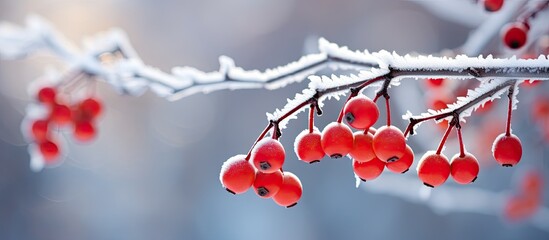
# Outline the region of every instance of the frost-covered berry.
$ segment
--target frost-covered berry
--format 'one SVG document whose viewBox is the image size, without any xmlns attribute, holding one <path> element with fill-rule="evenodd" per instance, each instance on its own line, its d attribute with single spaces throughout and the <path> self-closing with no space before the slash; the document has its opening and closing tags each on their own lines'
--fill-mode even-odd
<svg viewBox="0 0 549 240">
<path fill-rule="evenodd" d="M 251 153 L 251 159 L 256 169 L 262 172 L 267 173 L 272 173 L 277 171 L 283 166 L 285 159 L 285 152 L 284 148 L 280 142 L 272 138 L 267 137 L 259 141 L 254 147 Z"/>
<path fill-rule="evenodd" d="M 55 102 L 56 95 L 56 91 L 54 88 L 50 87 L 44 87 L 39 90 L 37 96 L 38 101 L 42 103 L 51 104 Z"/>
<path fill-rule="evenodd" d="M 504 44 L 509 48 L 514 49 L 518 49 L 522 47 L 526 44 L 527 40 L 528 34 L 529 29 L 527 25 L 521 22 L 513 22 L 515 23 L 510 23 L 506 25 L 502 28 L 502 36 Z"/>
<path fill-rule="evenodd" d="M 283 182 L 283 172 L 279 170 L 272 173 L 265 173 L 258 171 L 256 173 L 255 180 L 253 184 L 254 189 L 257 195 L 263 198 L 269 198 L 275 195 L 279 190 Z"/>
<path fill-rule="evenodd" d="M 362 130 L 370 128 L 378 119 L 379 115 L 379 111 L 377 105 L 369 98 L 363 95 L 359 95 L 351 99 L 345 104 L 344 111 L 344 117 L 347 123 L 353 128 Z"/>
<path fill-rule="evenodd" d="M 387 163 L 386 166 L 390 171 L 397 173 L 404 173 L 408 171 L 413 162 L 414 158 L 414 153 L 411 147 L 407 145 L 405 151 L 403 155 L 399 160 Z"/>
<path fill-rule="evenodd" d="M 383 126 L 378 129 L 374 135 L 373 140 L 373 149 L 376 156 L 381 160 L 385 162 L 389 162 L 396 161 L 404 154 L 406 147 L 406 142 L 403 133 L 397 128 L 393 126 Z"/>
<path fill-rule="evenodd" d="M 49 130 L 48 124 L 49 126 L 49 121 L 45 120 L 37 120 L 33 122 L 31 128 L 31 132 L 34 139 L 35 140 L 40 142 L 46 140 L 48 133 L 48 128 Z"/>
<path fill-rule="evenodd" d="M 429 187 L 436 187 L 442 185 L 446 181 L 450 174 L 450 165 L 447 158 L 442 154 L 437 154 L 433 151 L 427 151 L 419 161 L 417 168 L 418 176 L 425 185 Z"/>
<path fill-rule="evenodd" d="M 516 135 L 512 134 L 508 136 L 504 133 L 501 133 L 495 140 L 493 144 L 492 149 L 493 155 L 496 161 L 505 167 L 511 167 L 515 165 L 520 161 L 522 154 L 522 145 L 520 139 Z"/>
<path fill-rule="evenodd" d="M 385 162 L 382 161 L 377 158 L 375 158 L 371 160 L 366 162 L 359 162 L 355 160 L 353 160 L 353 170 L 357 177 L 358 177 L 363 181 L 367 181 L 372 180 L 380 176 L 383 171 L 385 167 Z"/>
<path fill-rule="evenodd" d="M 321 144 L 321 134 L 316 128 L 311 134 L 307 128 L 301 132 L 296 138 L 294 144 L 294 150 L 299 159 L 303 161 L 308 163 L 312 163 L 319 162 L 325 155 L 324 151 Z"/>
<path fill-rule="evenodd" d="M 82 121 L 80 122 L 76 122 L 74 125 L 74 135 L 77 140 L 84 141 L 88 141 L 93 139 L 96 135 L 96 131 L 95 127 L 93 123 L 89 121 Z"/>
<path fill-rule="evenodd" d="M 94 98 L 88 98 L 84 100 L 83 100 L 79 106 L 79 110 L 83 112 L 84 114 L 88 115 L 93 118 L 97 117 L 101 114 L 102 110 L 102 105 L 98 99 Z"/>
<path fill-rule="evenodd" d="M 348 154 L 353 149 L 354 141 L 353 133 L 349 127 L 341 123 L 337 122 L 332 122 L 326 126 L 322 132 L 321 140 L 321 144 L 323 149 L 326 154 L 333 158 L 340 158 Z"/>
<path fill-rule="evenodd" d="M 62 104 L 54 104 L 51 109 L 50 120 L 55 123 L 61 125 L 67 124 L 71 121 L 72 115 L 71 109 L 66 105 Z"/>
<path fill-rule="evenodd" d="M 273 197 L 274 202 L 281 206 L 288 208 L 295 206 L 301 198 L 303 190 L 302 185 L 298 177 L 291 172 L 285 171 L 283 174 L 283 182 L 279 190 Z"/>
<path fill-rule="evenodd" d="M 470 153 L 465 153 L 462 157 L 459 152 L 458 154 L 454 155 L 451 161 L 451 166 L 450 164 L 452 178 L 458 183 L 463 184 L 467 184 L 475 181 L 478 175 L 479 171 L 479 164 L 476 158 Z"/>
<path fill-rule="evenodd" d="M 58 158 L 60 153 L 58 145 L 52 140 L 47 139 L 39 143 L 39 149 L 46 163 L 53 163 Z"/>
<path fill-rule="evenodd" d="M 355 160 L 359 162 L 364 162 L 369 161 L 375 158 L 376 156 L 373 150 L 372 143 L 373 139 L 373 135 L 370 133 L 365 133 L 361 131 L 354 133 L 354 146 L 351 152 L 349 153 L 351 157 Z"/>
<path fill-rule="evenodd" d="M 251 187 L 254 182 L 255 178 L 255 170 L 251 163 L 245 159 L 247 155 L 237 155 L 230 158 L 224 162 L 221 168 L 220 175 L 220 181 L 223 187 L 229 192 L 233 194 L 240 194 L 245 192 Z"/>
</svg>

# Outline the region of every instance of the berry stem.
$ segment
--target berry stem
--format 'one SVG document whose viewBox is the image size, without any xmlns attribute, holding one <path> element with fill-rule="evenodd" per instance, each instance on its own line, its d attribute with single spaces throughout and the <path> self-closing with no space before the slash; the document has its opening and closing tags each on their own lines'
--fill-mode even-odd
<svg viewBox="0 0 549 240">
<path fill-rule="evenodd" d="M 309 110 L 309 121 L 308 123 L 309 133 L 313 133 L 314 123 L 314 116 L 315 108 L 315 104 L 311 104 Z"/>
<path fill-rule="evenodd" d="M 390 106 L 390 102 L 388 97 L 385 97 L 386 112 L 387 118 L 387 126 L 391 126 L 391 115 Z"/>
<path fill-rule="evenodd" d="M 248 161 L 250 160 L 251 153 L 256 144 L 262 139 L 263 139 L 268 132 L 273 126 L 274 125 L 272 121 L 271 121 L 258 137 L 252 146 L 249 150 L 245 159 Z"/>
<path fill-rule="evenodd" d="M 510 136 L 511 134 L 511 127 L 512 109 L 513 104 L 512 102 L 514 93 L 514 89 L 516 85 L 516 84 L 509 86 L 508 99 L 508 109 L 507 113 L 506 132 L 506 136 Z"/>
<path fill-rule="evenodd" d="M 460 150 L 460 157 L 464 157 L 465 155 L 465 149 L 462 137 L 461 127 L 460 124 L 456 124 L 456 127 L 458 138 Z"/>
<path fill-rule="evenodd" d="M 436 152 L 437 155 L 440 155 L 443 148 L 452 129 L 454 125 L 450 123 L 448 126 L 447 130 L 446 130 L 442 139 L 441 140 Z"/>
</svg>

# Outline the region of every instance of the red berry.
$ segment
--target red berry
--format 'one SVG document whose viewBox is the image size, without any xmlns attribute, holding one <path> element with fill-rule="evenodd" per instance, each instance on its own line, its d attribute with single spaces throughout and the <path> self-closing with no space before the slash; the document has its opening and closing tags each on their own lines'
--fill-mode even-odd
<svg viewBox="0 0 549 240">
<path fill-rule="evenodd" d="M 365 133 L 361 131 L 360 132 L 356 132 L 352 135 L 354 135 L 354 146 L 351 152 L 349 153 L 351 157 L 355 160 L 359 162 L 366 162 L 371 160 L 375 158 L 376 156 L 373 150 L 372 143 L 373 139 L 373 135 L 370 133 Z"/>
<path fill-rule="evenodd" d="M 356 175 L 363 181 L 372 180 L 376 178 L 381 175 L 385 166 L 385 162 L 382 161 L 377 158 L 375 158 L 371 160 L 366 162 L 359 162 L 355 160 L 353 160 L 353 170 Z"/>
<path fill-rule="evenodd" d="M 46 103 L 50 104 L 55 102 L 56 95 L 56 91 L 54 88 L 50 87 L 45 87 L 41 89 L 40 89 L 37 97 L 39 102 Z"/>
<path fill-rule="evenodd" d="M 447 158 L 442 154 L 437 154 L 433 151 L 427 151 L 419 161 L 417 168 L 418 176 L 425 185 L 431 187 L 436 187 L 442 185 L 446 181 L 450 174 L 450 165 Z"/>
<path fill-rule="evenodd" d="M 470 153 L 466 153 L 463 157 L 458 154 L 454 155 L 451 161 L 451 165 L 450 166 L 451 170 L 451 174 L 453 178 L 457 183 L 462 184 L 467 184 L 475 181 L 477 178 L 479 170 L 479 164 L 476 158 Z"/>
<path fill-rule="evenodd" d="M 332 122 L 325 127 L 322 133 L 321 140 L 321 144 L 323 149 L 326 154 L 333 158 L 340 158 L 348 154 L 353 149 L 354 141 L 353 133 L 349 127 L 341 123 L 336 122 Z"/>
<path fill-rule="evenodd" d="M 501 133 L 495 140 L 493 144 L 492 149 L 493 155 L 496 160 L 500 164 L 505 167 L 511 167 L 515 165 L 520 161 L 522 154 L 522 147 L 520 139 L 516 135 L 512 134 L 507 137 L 505 133 Z"/>
<path fill-rule="evenodd" d="M 220 180 L 224 188 L 229 192 L 235 194 L 240 194 L 245 192 L 251 187 L 254 182 L 255 178 L 255 170 L 251 163 L 245 159 L 246 155 L 237 155 L 230 158 L 223 163 L 220 173 Z"/>
<path fill-rule="evenodd" d="M 362 129 L 362 130 L 370 128 L 377 120 L 379 116 L 379 111 L 375 103 L 369 98 L 363 95 L 358 96 L 354 97 L 346 103 L 344 109 L 344 113 L 345 119 L 350 126 L 357 129 Z"/>
<path fill-rule="evenodd" d="M 406 144 L 406 148 L 404 154 L 398 161 L 390 162 L 387 163 L 386 166 L 390 171 L 397 173 L 404 173 L 408 171 L 413 162 L 414 158 L 414 153 L 411 147 L 407 145 Z"/>
<path fill-rule="evenodd" d="M 254 147 L 251 154 L 251 158 L 254 165 L 259 171 L 266 173 L 272 173 L 278 171 L 283 165 L 285 158 L 285 151 L 281 143 L 277 140 L 267 137 L 259 141 Z"/>
<path fill-rule="evenodd" d="M 253 184 L 254 189 L 257 195 L 263 198 L 269 198 L 275 195 L 279 190 L 283 182 L 283 172 L 279 170 L 272 173 L 263 173 L 259 171 L 256 172 L 255 180 Z"/>
<path fill-rule="evenodd" d="M 79 108 L 82 112 L 91 117 L 94 118 L 100 115 L 102 111 L 102 104 L 97 99 L 93 98 L 86 98 L 79 106 Z"/>
<path fill-rule="evenodd" d="M 40 142 L 39 147 L 41 153 L 46 163 L 53 163 L 59 156 L 59 149 L 56 143 L 51 140 L 47 140 Z"/>
<path fill-rule="evenodd" d="M 376 132 L 373 138 L 373 149 L 377 157 L 381 160 L 385 162 L 389 162 L 396 161 L 403 156 L 406 149 L 406 142 L 403 133 L 397 128 L 393 126 L 381 126 Z"/>
<path fill-rule="evenodd" d="M 321 136 L 319 131 L 315 129 L 312 133 L 309 133 L 309 130 L 305 130 L 300 133 L 296 138 L 294 145 L 294 149 L 299 159 L 303 161 L 308 163 L 312 163 L 319 162 L 325 155 L 324 151 L 321 144 Z"/>
<path fill-rule="evenodd" d="M 72 113 L 70 108 L 66 105 L 62 104 L 54 104 L 52 107 L 50 117 L 51 121 L 52 121 L 60 125 L 66 124 L 70 122 L 71 120 Z"/>
<path fill-rule="evenodd" d="M 437 88 L 441 86 L 442 86 L 443 82 L 444 82 L 444 78 L 430 78 L 428 79 L 427 80 L 427 86 L 431 87 L 432 88 Z"/>
<path fill-rule="evenodd" d="M 46 120 L 38 120 L 34 121 L 31 128 L 32 132 L 32 134 L 35 140 L 40 142 L 45 140 L 47 138 L 48 132 L 49 126 L 48 128 L 49 122 Z"/>
<path fill-rule="evenodd" d="M 301 197 L 303 191 L 301 182 L 297 176 L 290 172 L 285 171 L 283 174 L 283 182 L 278 192 L 273 196 L 273 200 L 279 205 L 288 208 L 295 206 Z"/>
<path fill-rule="evenodd" d="M 91 140 L 96 136 L 96 132 L 95 127 L 90 121 L 84 121 L 80 122 L 76 122 L 74 126 L 74 134 L 75 138 L 81 141 L 87 141 Z"/>
<path fill-rule="evenodd" d="M 502 7 L 504 2 L 504 0 L 482 0 L 483 4 L 486 11 L 493 12 L 499 11 Z"/>
<path fill-rule="evenodd" d="M 504 44 L 508 47 L 512 49 L 518 49 L 524 46 L 527 41 L 528 30 L 529 30 L 528 26 L 523 23 L 519 22 L 514 22 L 516 23 L 510 23 L 504 26 L 502 30 L 502 35 Z"/>
</svg>

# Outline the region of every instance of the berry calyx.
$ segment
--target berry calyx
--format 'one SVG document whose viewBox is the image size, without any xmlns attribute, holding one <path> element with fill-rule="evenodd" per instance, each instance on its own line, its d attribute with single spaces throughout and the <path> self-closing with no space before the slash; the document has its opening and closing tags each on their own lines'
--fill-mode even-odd
<svg viewBox="0 0 549 240">
<path fill-rule="evenodd" d="M 88 98 L 81 102 L 79 106 L 79 110 L 80 110 L 85 114 L 91 117 L 91 118 L 95 118 L 99 116 L 101 114 L 102 110 L 102 104 L 95 98 Z"/>
<path fill-rule="evenodd" d="M 517 136 L 513 134 L 507 135 L 505 133 L 501 133 L 495 140 L 493 144 L 492 149 L 493 155 L 496 161 L 505 167 L 511 167 L 515 165 L 520 161 L 522 154 L 522 145 L 520 140 Z"/>
<path fill-rule="evenodd" d="M 413 162 L 414 158 L 414 153 L 411 147 L 407 145 L 404 153 L 401 158 L 397 161 L 387 163 L 386 166 L 390 171 L 397 173 L 406 173 L 409 169 Z"/>
<path fill-rule="evenodd" d="M 462 184 L 468 184 L 476 180 L 479 172 L 479 164 L 476 158 L 470 153 L 466 153 L 462 155 L 459 153 L 452 157 L 450 168 L 452 177 L 457 183 Z"/>
<path fill-rule="evenodd" d="M 370 128 L 378 119 L 379 115 L 379 110 L 376 104 L 369 98 L 363 95 L 359 95 L 350 99 L 345 105 L 344 110 L 344 117 L 347 123 L 353 128 L 362 130 Z"/>
<path fill-rule="evenodd" d="M 255 180 L 253 184 L 254 189 L 257 195 L 263 198 L 269 198 L 275 195 L 279 190 L 283 182 L 283 172 L 279 170 L 272 173 L 265 173 L 258 171 L 256 173 Z"/>
<path fill-rule="evenodd" d="M 499 11 L 502 7 L 504 2 L 504 0 L 483 0 L 482 2 L 486 11 L 493 12 Z"/>
<path fill-rule="evenodd" d="M 378 129 L 374 135 L 372 144 L 375 155 L 382 161 L 387 162 L 391 162 L 396 161 L 403 156 L 406 148 L 406 142 L 403 133 L 397 128 L 393 126 L 383 126 Z"/>
<path fill-rule="evenodd" d="M 59 148 L 57 144 L 51 140 L 47 139 L 39 143 L 39 148 L 42 155 L 46 163 L 53 163 L 59 156 Z"/>
<path fill-rule="evenodd" d="M 220 175 L 220 181 L 223 187 L 229 192 L 233 194 L 240 194 L 245 192 L 251 187 L 254 182 L 255 178 L 255 170 L 253 166 L 245 159 L 247 155 L 237 155 L 230 158 L 224 162 L 221 168 Z"/>
<path fill-rule="evenodd" d="M 374 179 L 380 176 L 385 166 L 385 162 L 382 161 L 377 158 L 375 158 L 371 160 L 366 162 L 359 162 L 355 160 L 353 160 L 353 170 L 357 177 L 358 177 L 363 181 L 373 180 Z"/>
<path fill-rule="evenodd" d="M 295 206 L 301 198 L 303 189 L 302 190 L 302 185 L 298 177 L 291 172 L 285 171 L 283 174 L 283 182 L 279 190 L 273 197 L 274 202 L 281 206 L 288 208 Z"/>
<path fill-rule="evenodd" d="M 48 128 L 49 130 L 48 124 L 49 126 L 49 121 L 45 120 L 37 120 L 32 123 L 31 130 L 33 136 L 35 140 L 40 142 L 46 140 L 48 133 Z"/>
<path fill-rule="evenodd" d="M 438 154 L 434 151 L 427 151 L 419 161 L 417 168 L 418 176 L 425 185 L 429 187 L 436 187 L 442 185 L 446 181 L 450 174 L 450 165 L 447 158 L 442 154 Z"/>
<path fill-rule="evenodd" d="M 285 152 L 284 148 L 281 143 L 277 140 L 272 138 L 267 137 L 259 141 L 254 147 L 251 153 L 251 158 L 254 166 L 260 171 L 266 173 L 272 173 L 278 171 L 283 165 L 285 158 Z"/>
<path fill-rule="evenodd" d="M 320 132 L 316 129 L 312 132 L 306 129 L 301 132 L 296 138 L 294 144 L 294 148 L 295 152 L 299 159 L 303 161 L 308 163 L 312 163 L 319 162 L 325 155 L 324 151 L 321 144 L 321 136 Z"/>
<path fill-rule="evenodd" d="M 332 158 L 340 158 L 350 153 L 353 148 L 354 144 L 354 138 L 351 129 L 347 126 L 339 122 L 332 122 L 326 126 L 322 132 L 321 140 L 321 144 L 324 152 Z"/>
<path fill-rule="evenodd" d="M 527 37 L 529 29 L 529 27 L 525 24 L 521 22 L 513 22 L 515 23 L 510 23 L 504 26 L 502 30 L 502 36 L 504 44 L 509 48 L 514 49 L 518 49 L 524 46 L 527 41 Z"/>
<path fill-rule="evenodd" d="M 51 121 L 52 121 L 60 125 L 63 125 L 68 123 L 71 121 L 71 117 L 72 113 L 70 108 L 66 105 L 62 104 L 54 104 L 52 107 L 50 117 Z"/>
<path fill-rule="evenodd" d="M 361 132 L 356 132 L 352 135 L 354 135 L 354 146 L 351 152 L 349 153 L 351 157 L 355 160 L 359 162 L 366 162 L 371 160 L 375 158 L 376 156 L 373 150 L 372 144 L 373 140 L 373 135 L 374 134 Z"/>
<path fill-rule="evenodd" d="M 50 87 L 43 87 L 45 88 L 41 88 L 38 93 L 37 96 L 38 101 L 42 103 L 50 104 L 55 102 L 56 95 L 56 91 L 54 88 Z"/>
<path fill-rule="evenodd" d="M 82 121 L 80 122 L 76 122 L 74 126 L 74 134 L 75 138 L 81 141 L 88 141 L 93 139 L 96 135 L 96 130 L 93 124 L 89 121 Z"/>
</svg>

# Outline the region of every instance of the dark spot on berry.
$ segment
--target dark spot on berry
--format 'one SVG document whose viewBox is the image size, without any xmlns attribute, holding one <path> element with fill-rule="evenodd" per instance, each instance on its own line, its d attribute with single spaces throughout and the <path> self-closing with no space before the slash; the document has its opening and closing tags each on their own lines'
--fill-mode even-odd
<svg viewBox="0 0 549 240">
<path fill-rule="evenodd" d="M 511 41 L 510 44 L 510 48 L 514 49 L 518 49 L 520 47 L 520 43 L 517 41 Z"/>
<path fill-rule="evenodd" d="M 290 208 L 295 206 L 296 204 L 297 206 L 297 202 L 295 203 L 294 203 L 290 205 L 286 206 L 286 208 Z"/>
<path fill-rule="evenodd" d="M 432 188 L 434 188 L 434 186 L 427 183 L 424 183 L 425 186 Z"/>
<path fill-rule="evenodd" d="M 366 180 L 362 178 L 360 178 L 361 181 L 366 182 Z"/>
<path fill-rule="evenodd" d="M 319 160 L 314 160 L 310 162 L 308 163 L 310 164 L 317 163 L 321 161 Z"/>
<path fill-rule="evenodd" d="M 478 176 L 477 176 L 470 182 L 475 182 L 477 180 Z"/>
<path fill-rule="evenodd" d="M 268 162 L 262 161 L 264 162 L 260 162 L 260 168 L 263 170 L 267 170 L 271 168 L 271 166 Z"/>
<path fill-rule="evenodd" d="M 503 167 L 511 167 L 514 165 L 510 164 L 502 164 Z"/>
<path fill-rule="evenodd" d="M 403 174 L 409 171 L 409 169 L 407 169 L 402 172 L 400 173 Z"/>
<path fill-rule="evenodd" d="M 485 5 L 485 10 L 489 12 L 494 12 L 495 10 L 489 5 Z"/>
<path fill-rule="evenodd" d="M 395 156 L 392 157 L 388 159 L 387 160 L 388 163 L 395 162 L 398 160 L 399 160 L 399 158 Z"/>
<path fill-rule="evenodd" d="M 226 191 L 234 195 L 237 194 L 231 190 L 227 188 L 225 188 Z"/>
<path fill-rule="evenodd" d="M 346 114 L 345 113 L 345 118 L 348 123 L 352 123 L 353 122 L 355 118 L 353 114 L 349 112 Z"/>
<path fill-rule="evenodd" d="M 331 155 L 330 157 L 336 159 L 341 158 L 344 156 L 341 154 L 336 153 L 336 154 Z"/>
<path fill-rule="evenodd" d="M 257 190 L 258 195 L 263 197 L 265 196 L 269 193 L 268 189 L 267 189 L 264 187 L 259 187 Z"/>
</svg>

